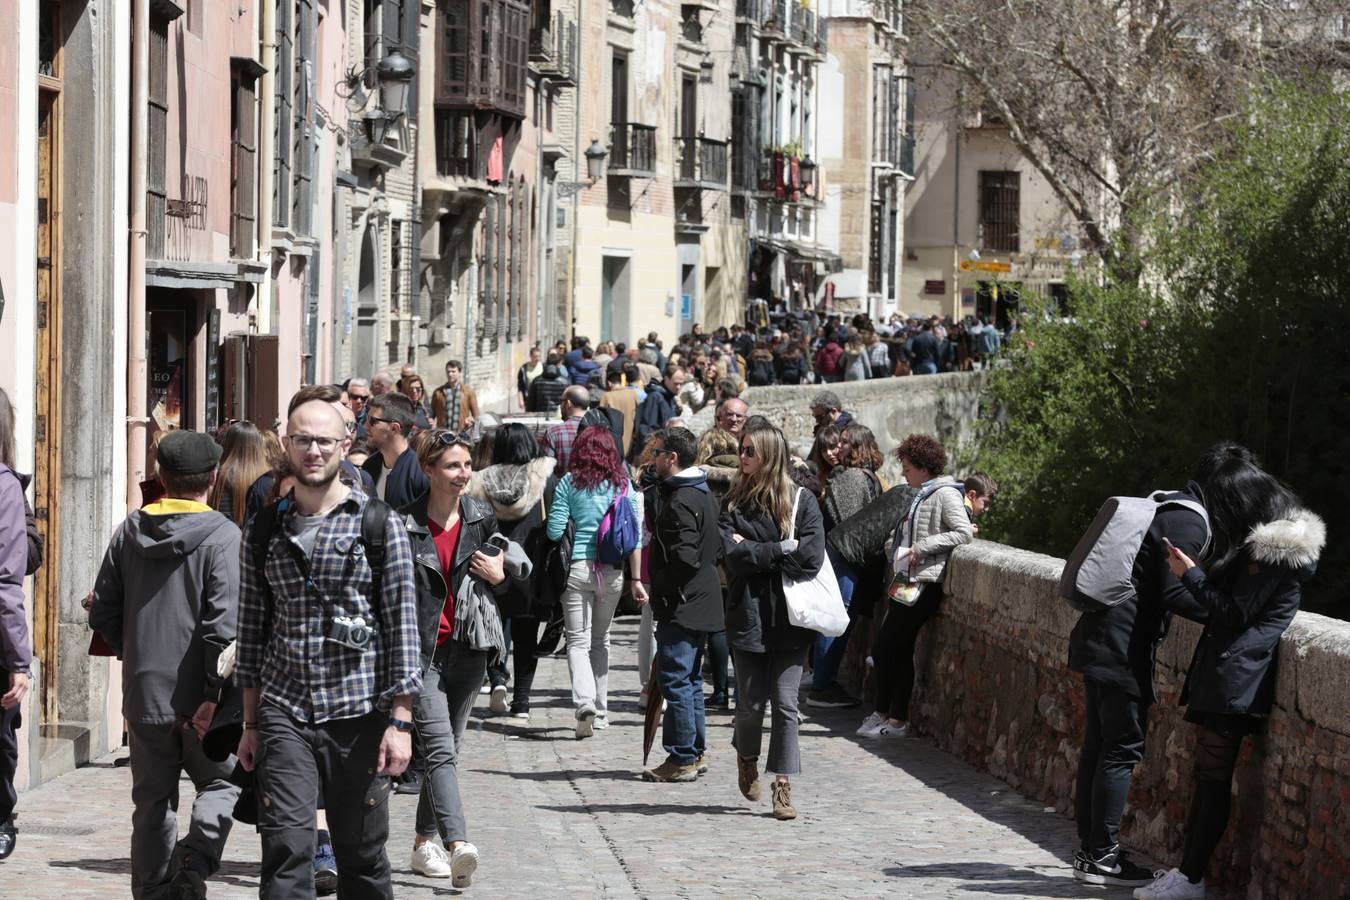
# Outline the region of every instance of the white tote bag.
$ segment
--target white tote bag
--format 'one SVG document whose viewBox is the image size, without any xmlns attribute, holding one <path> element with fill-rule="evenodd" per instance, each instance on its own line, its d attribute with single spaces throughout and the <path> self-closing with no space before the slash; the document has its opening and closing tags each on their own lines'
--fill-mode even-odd
<svg viewBox="0 0 1350 900">
<path fill-rule="evenodd" d="M 812 630 L 829 637 L 839 637 L 848 628 L 849 620 L 829 556 L 825 554 L 819 571 L 811 578 L 797 582 L 784 575 L 782 580 L 790 624 Z M 795 520 L 802 489 L 799 488 L 794 499 L 788 539 L 795 538 Z"/>
</svg>

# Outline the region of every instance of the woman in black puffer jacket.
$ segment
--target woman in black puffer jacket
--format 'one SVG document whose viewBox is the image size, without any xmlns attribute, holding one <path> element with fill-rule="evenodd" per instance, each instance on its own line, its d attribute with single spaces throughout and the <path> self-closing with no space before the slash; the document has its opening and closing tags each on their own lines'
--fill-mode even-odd
<svg viewBox="0 0 1350 900">
<path fill-rule="evenodd" d="M 1180 702 L 1187 706 L 1186 719 L 1198 725 L 1195 740 L 1195 784 L 1181 864 L 1134 893 L 1137 898 L 1204 898 L 1204 876 L 1211 856 L 1225 830 L 1230 811 L 1232 777 L 1244 736 L 1261 731 L 1274 703 L 1274 685 L 1279 641 L 1299 609 L 1302 584 L 1312 575 L 1326 537 L 1324 521 L 1306 509 L 1289 489 L 1249 460 L 1232 458 L 1215 471 L 1202 488 L 1214 538 L 1214 552 L 1204 568 L 1174 546 L 1169 549 L 1169 566 L 1208 616 L 1188 671 Z"/>
</svg>

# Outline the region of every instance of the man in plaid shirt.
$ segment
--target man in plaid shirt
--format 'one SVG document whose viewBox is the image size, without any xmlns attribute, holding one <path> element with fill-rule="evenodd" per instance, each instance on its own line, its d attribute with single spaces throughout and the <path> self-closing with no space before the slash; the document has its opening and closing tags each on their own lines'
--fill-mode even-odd
<svg viewBox="0 0 1350 900">
<path fill-rule="evenodd" d="M 338 864 L 340 895 L 393 898 L 387 852 L 389 778 L 404 771 L 411 755 L 412 703 L 421 686 L 416 600 L 411 545 L 400 517 L 389 515 L 385 528 L 384 561 L 378 580 L 366 558 L 361 537 L 361 517 L 369 497 L 336 477 L 349 438 L 342 416 L 319 395 L 323 388 L 305 388 L 291 398 L 285 440 L 288 467 L 298 480 L 293 494 L 279 510 L 265 509 L 247 526 L 242 543 L 240 613 L 235 681 L 244 691 L 244 730 L 237 754 L 244 768 L 256 771 L 263 859 L 260 895 L 265 899 L 314 895 L 315 806 L 323 798 Z M 363 649 L 333 640 L 335 618 L 353 621 L 358 617 L 375 632 Z M 268 515 L 274 524 L 263 571 L 255 565 L 253 533 Z"/>
<path fill-rule="evenodd" d="M 567 387 L 562 396 L 560 411 L 563 421 L 548 428 L 545 432 L 541 442 L 544 454 L 557 460 L 556 472 L 564 475 L 568 470 L 572 446 L 582 418 L 589 406 L 590 396 L 587 388 L 577 385 Z"/>
</svg>

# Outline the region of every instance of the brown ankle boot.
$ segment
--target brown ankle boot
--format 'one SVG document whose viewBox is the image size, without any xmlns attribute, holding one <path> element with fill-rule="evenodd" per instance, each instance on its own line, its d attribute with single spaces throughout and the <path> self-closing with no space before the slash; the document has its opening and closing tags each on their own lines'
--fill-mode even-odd
<svg viewBox="0 0 1350 900">
<path fill-rule="evenodd" d="M 777 820 L 794 820 L 797 814 L 791 803 L 791 792 L 790 783 L 786 781 L 774 780 L 772 788 L 773 814 Z"/>
<path fill-rule="evenodd" d="M 753 802 L 759 801 L 762 795 L 757 768 L 757 758 L 746 758 L 738 755 L 737 760 L 739 789 L 744 797 Z"/>
</svg>

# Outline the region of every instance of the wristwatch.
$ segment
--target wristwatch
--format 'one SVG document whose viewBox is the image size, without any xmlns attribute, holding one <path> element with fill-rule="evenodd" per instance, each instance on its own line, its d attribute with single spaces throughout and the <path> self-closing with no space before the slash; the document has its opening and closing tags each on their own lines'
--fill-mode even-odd
<svg viewBox="0 0 1350 900">
<path fill-rule="evenodd" d="M 414 724 L 410 721 L 401 720 L 391 716 L 388 722 L 389 726 L 401 732 L 410 733 L 414 731 Z"/>
</svg>

